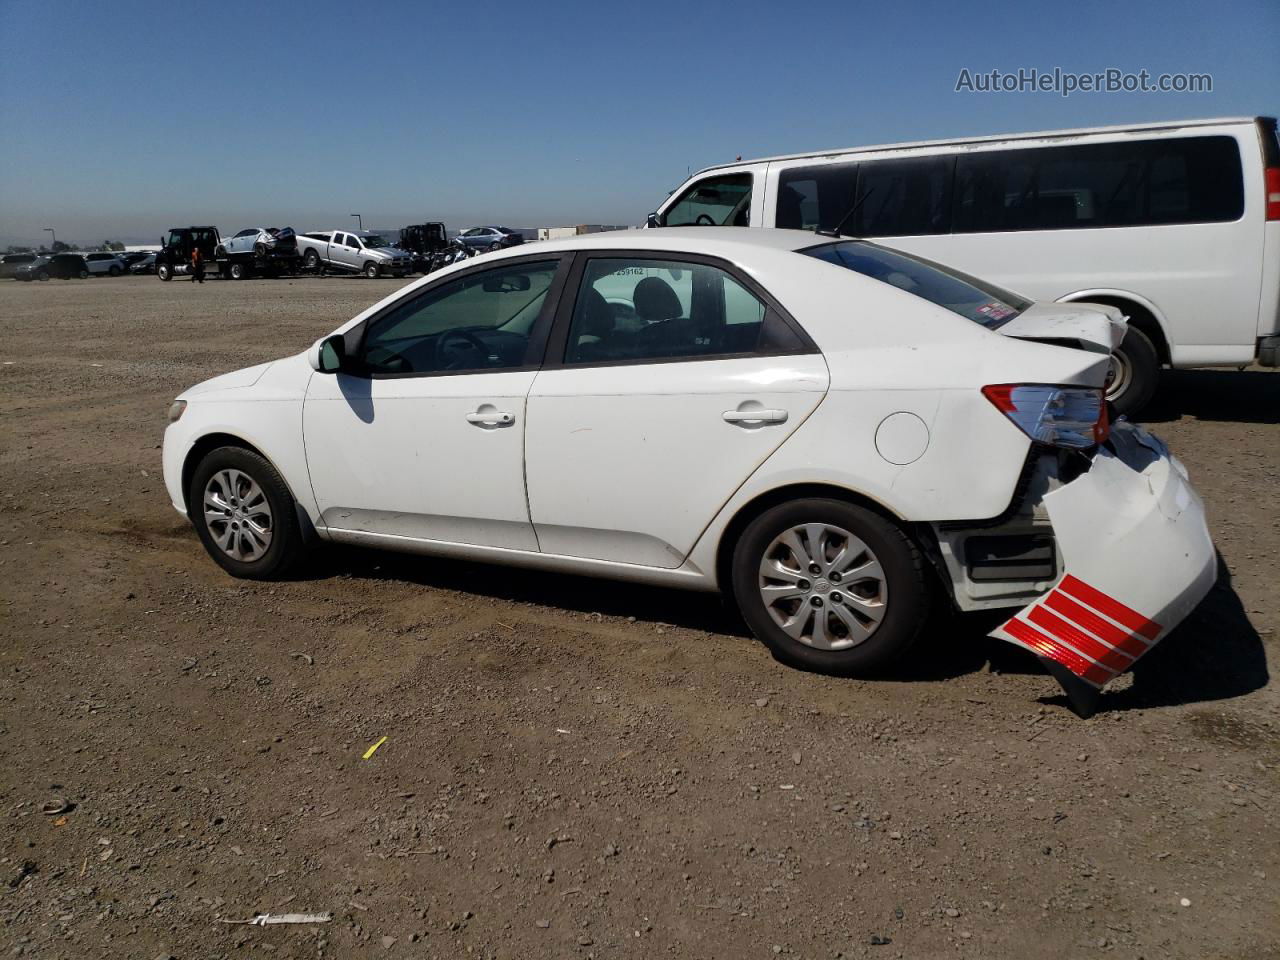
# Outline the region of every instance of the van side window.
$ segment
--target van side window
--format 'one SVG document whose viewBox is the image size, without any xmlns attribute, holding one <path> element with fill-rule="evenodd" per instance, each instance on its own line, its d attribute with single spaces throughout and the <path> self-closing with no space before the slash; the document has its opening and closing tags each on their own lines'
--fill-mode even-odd
<svg viewBox="0 0 1280 960">
<path fill-rule="evenodd" d="M 709 177 L 698 181 L 688 188 L 663 215 L 663 226 L 695 225 L 732 226 L 747 226 L 752 190 L 752 173 L 741 173 Z"/>
<path fill-rule="evenodd" d="M 859 165 L 855 162 L 783 169 L 779 178 L 779 191 L 775 216 L 776 227 L 812 230 L 820 227 L 825 230 L 834 229 L 852 208 L 855 201 Z"/>
<path fill-rule="evenodd" d="M 984 152 L 961 155 L 956 160 L 954 233 L 1113 227 L 1238 220 L 1245 208 L 1239 149 L 1233 137 L 1214 136 Z"/>
<path fill-rule="evenodd" d="M 927 235 L 951 232 L 951 195 L 954 158 L 939 156 L 867 162 L 860 166 L 857 197 L 861 205 L 853 218 L 852 234 L 869 237 Z"/>
</svg>

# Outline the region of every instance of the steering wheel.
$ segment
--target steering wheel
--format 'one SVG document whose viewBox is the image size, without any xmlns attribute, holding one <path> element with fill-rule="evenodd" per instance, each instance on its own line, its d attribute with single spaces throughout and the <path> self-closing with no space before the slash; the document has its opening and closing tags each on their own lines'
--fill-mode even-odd
<svg viewBox="0 0 1280 960">
<path fill-rule="evenodd" d="M 707 213 L 701 213 L 695 218 L 694 225 L 709 225 L 714 226 L 716 224 L 713 218 Z"/>
<path fill-rule="evenodd" d="M 470 331 L 463 329 L 455 329 L 441 333 L 436 341 L 435 350 L 436 369 L 448 370 L 482 366 L 481 361 L 489 355 L 489 348 L 480 338 Z"/>
</svg>

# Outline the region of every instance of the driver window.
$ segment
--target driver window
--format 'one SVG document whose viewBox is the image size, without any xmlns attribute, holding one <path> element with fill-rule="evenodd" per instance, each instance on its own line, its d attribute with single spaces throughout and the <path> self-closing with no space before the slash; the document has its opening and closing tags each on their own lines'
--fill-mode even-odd
<svg viewBox="0 0 1280 960">
<path fill-rule="evenodd" d="M 366 333 L 363 348 L 363 363 L 369 374 L 426 374 L 448 372 L 477 372 L 524 366 L 531 334 L 558 266 L 558 260 L 518 264 L 468 275 L 410 298 L 373 321 Z"/>
<path fill-rule="evenodd" d="M 748 221 L 753 177 L 749 172 L 711 177 L 698 181 L 685 191 L 665 212 L 662 223 L 667 226 L 695 225 L 734 226 L 748 226 Z"/>
</svg>

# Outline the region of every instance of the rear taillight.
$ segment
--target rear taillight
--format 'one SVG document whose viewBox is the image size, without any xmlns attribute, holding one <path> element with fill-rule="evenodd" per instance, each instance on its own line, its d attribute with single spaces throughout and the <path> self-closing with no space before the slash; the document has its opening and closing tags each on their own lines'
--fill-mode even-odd
<svg viewBox="0 0 1280 960">
<path fill-rule="evenodd" d="M 1267 221 L 1280 221 L 1280 165 L 1266 168 L 1265 173 L 1266 217 Z"/>
<path fill-rule="evenodd" d="M 1002 384 L 985 386 L 982 391 L 989 401 L 1034 441 L 1055 446 L 1077 449 L 1092 447 L 1105 441 L 1109 433 L 1109 421 L 1104 393 L 1102 389 L 1032 384 Z"/>
</svg>

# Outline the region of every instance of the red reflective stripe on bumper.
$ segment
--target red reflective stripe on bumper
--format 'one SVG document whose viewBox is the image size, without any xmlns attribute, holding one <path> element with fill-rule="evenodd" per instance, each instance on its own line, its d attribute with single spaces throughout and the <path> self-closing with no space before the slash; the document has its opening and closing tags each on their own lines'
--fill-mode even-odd
<svg viewBox="0 0 1280 960">
<path fill-rule="evenodd" d="M 1112 672 L 1093 664 L 1075 652 L 1041 633 L 1022 621 L 1015 618 L 1003 625 L 1003 630 L 1041 655 L 1060 663 L 1073 673 L 1098 686 L 1107 683 L 1113 676 Z"/>
<path fill-rule="evenodd" d="M 1118 673 L 1127 669 L 1132 664 L 1133 659 L 1108 646 L 1041 606 L 1037 606 L 1031 609 L 1026 615 L 1029 620 L 1056 638 L 1070 645 L 1076 650 L 1100 664 Z"/>
<path fill-rule="evenodd" d="M 1055 590 L 1044 598 L 1043 604 L 1058 613 L 1065 619 L 1095 635 L 1135 659 L 1147 651 L 1149 645 L 1143 639 L 1116 626 L 1060 592 Z"/>
<path fill-rule="evenodd" d="M 1160 625 L 1146 618 L 1132 609 L 1067 573 L 1059 586 L 1062 591 L 1088 605 L 1138 634 L 1145 636 L 1154 641 L 1160 633 Z"/>
</svg>

